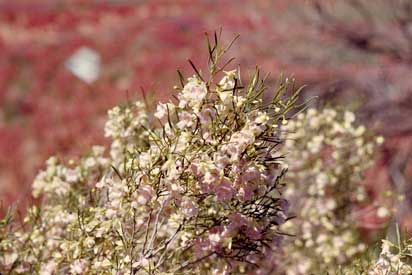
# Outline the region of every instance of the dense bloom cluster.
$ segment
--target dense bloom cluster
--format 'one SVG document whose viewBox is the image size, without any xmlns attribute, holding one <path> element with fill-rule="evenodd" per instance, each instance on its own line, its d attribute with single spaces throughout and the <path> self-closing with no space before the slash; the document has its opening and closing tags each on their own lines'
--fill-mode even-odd
<svg viewBox="0 0 412 275">
<path fill-rule="evenodd" d="M 125 106 L 117 106 L 108 111 L 108 119 L 105 125 L 105 136 L 111 138 L 112 142 L 110 150 L 110 155 L 115 164 L 119 164 L 123 162 L 132 154 L 135 147 L 141 148 L 145 148 L 147 145 L 148 132 L 144 130 L 148 127 L 148 118 L 145 105 L 142 102 L 138 101 L 136 103 Z"/>
<path fill-rule="evenodd" d="M 216 64 L 212 67 L 210 80 L 205 82 L 199 74 L 189 78 L 178 90 L 177 102 L 160 103 L 153 117 L 147 116 L 144 104 L 140 102 L 110 109 L 104 133 L 113 139 L 109 155 L 102 147 L 96 147 L 78 162 L 70 161 L 66 166 L 55 157 L 48 159 L 46 169 L 40 172 L 33 184 L 33 195 L 42 199 L 40 207 L 33 206 L 20 226 L 16 223 L 0 227 L 0 271 L 15 274 L 157 274 L 161 273 L 186 274 L 217 274 L 242 273 L 255 268 L 261 257 L 275 247 L 281 238 L 280 226 L 287 219 L 288 203 L 281 195 L 282 179 L 285 171 L 279 161 L 278 146 L 281 142 L 280 126 L 288 111 L 294 108 L 297 93 L 290 97 L 286 96 L 288 81 L 284 82 L 271 102 L 263 102 L 264 85 L 256 72 L 248 86 L 242 86 L 237 70 L 225 72 L 222 79 L 216 83 L 212 81 L 217 68 Z"/>
<path fill-rule="evenodd" d="M 283 225 L 284 230 L 297 236 L 284 245 L 286 261 L 287 274 L 308 274 L 327 270 L 332 273 L 339 265 L 347 264 L 366 249 L 367 245 L 361 241 L 356 225 L 356 215 L 355 206 L 367 205 L 373 208 L 374 204 L 362 184 L 362 173 L 372 164 L 377 147 L 382 141 L 381 137 L 377 138 L 363 126 L 356 126 L 354 113 L 347 111 L 340 112 L 333 109 L 326 108 L 322 110 L 310 109 L 303 113 L 298 114 L 296 119 L 281 127 L 286 139 L 282 149 L 285 156 L 285 164 L 289 169 L 286 176 L 287 186 L 285 197 L 291 201 L 291 211 L 296 217 Z M 381 214 L 383 208 L 374 207 Z M 385 209 L 385 215 L 389 215 L 389 210 Z"/>
</svg>

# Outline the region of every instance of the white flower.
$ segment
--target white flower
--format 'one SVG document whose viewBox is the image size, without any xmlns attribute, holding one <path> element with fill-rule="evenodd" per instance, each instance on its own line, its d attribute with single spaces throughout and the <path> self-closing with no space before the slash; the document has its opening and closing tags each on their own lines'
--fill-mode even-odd
<svg viewBox="0 0 412 275">
<path fill-rule="evenodd" d="M 219 89 L 217 91 L 218 95 L 220 99 L 224 105 L 228 105 L 232 104 L 233 98 L 233 90 L 235 83 L 236 74 L 237 70 L 234 70 L 230 71 L 224 71 L 225 75 L 218 84 Z"/>
<path fill-rule="evenodd" d="M 181 205 L 182 213 L 183 213 L 185 217 L 189 218 L 194 216 L 197 215 L 198 211 L 198 209 L 194 202 L 191 200 L 185 197 L 182 202 Z"/>
<path fill-rule="evenodd" d="M 153 116 L 157 117 L 160 121 L 161 120 L 165 119 L 168 115 L 168 110 L 170 114 L 174 111 L 175 106 L 173 104 L 169 103 L 160 103 L 157 105 L 157 109 Z"/>
<path fill-rule="evenodd" d="M 181 112 L 179 115 L 179 122 L 176 124 L 177 128 L 182 129 L 189 128 L 193 126 L 194 124 L 194 120 L 196 117 L 188 112 Z"/>
<path fill-rule="evenodd" d="M 39 274 L 42 275 L 53 275 L 56 269 L 57 265 L 57 263 L 56 262 L 52 260 L 41 266 Z"/>
<path fill-rule="evenodd" d="M 221 240 L 222 239 L 219 233 L 213 233 L 208 235 L 210 236 L 208 237 L 212 245 L 214 245 L 218 244 Z"/>
<path fill-rule="evenodd" d="M 73 264 L 70 265 L 70 273 L 73 274 L 84 274 L 86 272 L 86 268 L 87 264 L 85 260 L 78 259 L 74 261 Z"/>
<path fill-rule="evenodd" d="M 191 107 L 194 112 L 197 113 L 200 111 L 200 108 L 207 93 L 207 89 L 205 83 L 194 76 L 188 79 L 188 82 L 184 87 L 182 91 L 178 96 L 179 102 L 179 107 L 182 108 L 187 107 L 185 106 Z"/>
</svg>

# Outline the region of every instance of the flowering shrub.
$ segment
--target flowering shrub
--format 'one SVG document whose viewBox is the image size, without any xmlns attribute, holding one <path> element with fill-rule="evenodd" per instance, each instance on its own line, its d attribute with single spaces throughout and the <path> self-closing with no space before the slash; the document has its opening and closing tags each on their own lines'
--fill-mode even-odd
<svg viewBox="0 0 412 275">
<path fill-rule="evenodd" d="M 376 137 L 363 126 L 356 126 L 354 113 L 347 111 L 337 111 L 333 109 L 326 108 L 322 110 L 310 109 L 282 127 L 285 137 L 283 149 L 289 170 L 286 176 L 287 186 L 285 197 L 291 202 L 292 210 L 297 217 L 283 225 L 284 230 L 297 236 L 290 239 L 290 243 L 284 245 L 287 274 L 308 274 L 324 271 L 334 272 L 338 266 L 349 263 L 367 248 L 367 244 L 360 238 L 356 218 L 355 206 L 366 205 L 370 208 L 376 204 L 368 194 L 362 184 L 363 172 L 373 163 L 377 145 L 382 143 L 383 137 Z M 384 218 L 389 216 L 389 210 L 383 206 L 375 205 L 375 211 Z"/>
<path fill-rule="evenodd" d="M 285 122 L 288 112 L 294 109 L 299 90 L 288 97 L 285 93 L 291 89 L 288 81 L 282 82 L 275 96 L 269 102 L 262 102 L 265 88 L 257 70 L 247 87 L 243 85 L 237 71 L 223 71 L 230 61 L 221 66 L 218 60 L 228 49 L 219 47 L 216 39 L 215 45 L 209 45 L 208 80 L 194 67 L 196 74 L 185 81 L 181 76 L 181 87 L 175 87 L 178 93 L 176 102 L 160 103 L 154 116 L 149 116 L 141 102 L 116 107 L 109 112 L 109 119 L 105 127 L 106 136 L 113 138 L 109 156 L 105 156 L 103 147 L 93 147 L 92 151 L 77 163 L 73 161 L 65 164 L 53 157 L 48 160 L 46 169 L 40 172 L 33 183 L 33 196 L 42 198 L 41 206 L 32 206 L 19 227 L 15 222 L 1 228 L 0 257 L 1 272 L 30 274 L 34 273 L 47 274 L 63 273 L 76 274 L 153 274 L 164 273 L 197 274 L 243 272 L 254 269 L 260 258 L 274 248 L 281 238 L 280 226 L 287 218 L 288 202 L 281 195 L 282 178 L 285 172 L 281 166 L 277 146 L 281 141 L 279 125 Z M 219 82 L 215 80 L 222 71 L 224 75 Z"/>
<path fill-rule="evenodd" d="M 410 30 L 408 1 L 379 0 L 374 6 L 363 0 L 335 3 L 328 1 L 276 1 L 256 0 L 238 5 L 230 1 L 220 1 L 218 6 L 212 1 L 197 1 L 188 5 L 187 1 L 147 1 L 137 4 L 133 1 L 112 4 L 99 1 L 44 1 L 6 1 L 1 3 L 0 46 L 2 53 L 0 60 L 0 179 L 0 213 L 12 203 L 18 203 L 22 209 L 29 196 L 28 187 L 40 165 L 49 155 L 58 153 L 66 157 L 77 156 L 92 144 L 105 144 L 101 134 L 106 110 L 125 98 L 125 90 L 134 95 L 137 87 L 170 86 L 174 68 L 181 65 L 181 58 L 189 56 L 199 63 L 201 59 L 198 54 L 203 40 L 201 32 L 222 25 L 229 32 L 242 33 L 242 44 L 236 51 L 242 66 L 260 64 L 265 71 L 273 71 L 275 76 L 280 70 L 293 74 L 304 83 L 310 84 L 304 91 L 320 96 L 320 102 L 333 100 L 337 104 L 363 105 L 358 111 L 363 123 L 368 127 L 378 128 L 386 137 L 385 150 L 378 177 L 373 172 L 374 192 L 378 193 L 382 185 L 392 183 L 409 192 L 402 184 L 411 178 L 411 162 L 407 152 L 411 150 L 411 124 L 410 59 L 407 35 Z M 67 60 L 80 49 L 85 47 L 91 49 L 101 56 L 101 73 L 98 80 L 90 85 L 74 77 L 64 66 Z M 156 99 L 169 98 L 168 90 L 159 88 L 155 95 Z M 409 163 L 407 168 L 403 169 L 403 162 Z M 311 6 L 319 9 L 315 13 Z"/>
<path fill-rule="evenodd" d="M 375 137 L 363 126 L 356 126 L 353 112 L 330 109 L 301 111 L 302 104 L 297 104 L 300 89 L 295 90 L 294 80 L 282 79 L 274 93 L 264 97 L 266 87 L 257 69 L 245 86 L 238 70 L 225 71 L 232 60 L 219 61 L 230 46 L 220 47 L 216 36 L 214 43 L 209 44 L 208 74 L 203 74 L 190 62 L 196 74 L 186 79 L 179 72 L 181 85 L 173 87 L 177 92 L 175 100 L 158 104 L 153 116 L 147 112 L 147 105 L 139 101 L 118 106 L 109 111 L 104 129 L 106 136 L 112 140 L 109 152 L 102 146 L 93 146 L 90 152 L 78 160 L 62 161 L 52 156 L 33 182 L 33 196 L 42 200 L 40 205 L 29 208 L 26 217 L 18 222 L 9 215 L 0 222 L 0 272 L 11 274 L 225 274 L 314 274 L 324 272 L 337 273 L 342 267 L 364 275 L 407 274 L 412 270 L 407 261 L 410 245 L 395 246 L 384 240 L 381 255 L 368 261 L 360 272 L 353 261 L 366 250 L 367 244 L 360 236 L 353 206 L 374 206 L 378 216 L 384 218 L 391 214 L 388 209 L 373 202 L 361 183 L 363 172 L 372 164 L 377 145 L 383 142 L 382 137 Z M 295 217 L 290 219 L 289 204 Z"/>
</svg>

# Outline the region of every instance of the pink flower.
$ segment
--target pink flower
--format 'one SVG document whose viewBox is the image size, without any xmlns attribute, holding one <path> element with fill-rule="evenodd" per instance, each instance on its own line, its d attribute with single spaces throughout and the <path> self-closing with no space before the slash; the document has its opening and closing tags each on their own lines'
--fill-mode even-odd
<svg viewBox="0 0 412 275">
<path fill-rule="evenodd" d="M 152 198 L 153 194 L 153 190 L 150 186 L 146 185 L 147 186 L 143 186 L 139 187 L 138 192 L 139 194 L 137 198 L 137 202 L 142 205 L 147 203 Z"/>
<path fill-rule="evenodd" d="M 215 116 L 215 111 L 210 108 L 204 108 L 198 115 L 199 119 L 202 126 L 202 127 L 206 128 L 210 123 L 211 122 L 213 117 Z"/>
<path fill-rule="evenodd" d="M 194 162 L 191 163 L 189 167 L 193 174 L 197 176 L 200 176 L 200 170 L 199 163 L 194 161 Z"/>
<path fill-rule="evenodd" d="M 86 269 L 87 265 L 85 260 L 76 259 L 70 267 L 70 273 L 73 274 L 84 274 L 86 273 Z"/>
<path fill-rule="evenodd" d="M 239 190 L 238 194 L 239 198 L 243 200 L 243 201 L 247 201 L 251 199 L 252 199 L 253 193 L 251 188 L 247 185 L 247 186 L 240 187 Z"/>
<path fill-rule="evenodd" d="M 198 208 L 194 202 L 190 199 L 186 197 L 182 200 L 180 207 L 181 205 L 181 210 L 184 216 L 188 218 L 192 217 L 197 215 L 198 211 Z"/>
<path fill-rule="evenodd" d="M 260 178 L 261 174 L 261 172 L 254 166 L 250 166 L 244 171 L 243 176 L 243 180 L 246 181 L 250 181 L 255 179 Z"/>
<path fill-rule="evenodd" d="M 220 233 L 210 233 L 208 237 L 210 242 L 212 246 L 216 246 L 217 245 L 222 241 L 222 237 L 221 237 Z"/>
<path fill-rule="evenodd" d="M 225 151 L 229 157 L 231 161 L 235 161 L 239 160 L 241 152 L 242 152 L 242 148 L 239 144 L 235 143 L 230 143 L 232 144 L 229 144 L 224 147 L 225 149 Z"/>
<path fill-rule="evenodd" d="M 280 225 L 284 223 L 285 223 L 285 222 L 287 218 L 286 214 L 283 212 L 278 212 L 276 216 L 274 217 L 273 218 L 273 222 L 278 225 Z"/>
<path fill-rule="evenodd" d="M 240 157 L 240 154 L 244 151 L 245 151 L 248 146 L 254 143 L 255 139 L 253 132 L 252 132 L 246 127 L 240 131 L 233 134 L 230 139 L 229 144 L 223 146 L 223 150 L 227 153 L 230 158 L 231 161 L 239 161 Z"/>
<path fill-rule="evenodd" d="M 229 220 L 230 222 L 228 228 L 229 231 L 236 231 L 243 226 L 246 225 L 247 221 L 240 213 L 234 213 L 229 216 Z"/>
<path fill-rule="evenodd" d="M 191 107 L 195 113 L 198 113 L 200 109 L 204 99 L 207 93 L 207 89 L 205 83 L 201 81 L 194 77 L 189 79 L 188 83 L 185 86 L 182 91 L 178 96 L 179 100 L 179 107 L 183 108 L 187 106 Z"/>
<path fill-rule="evenodd" d="M 218 201 L 226 201 L 230 200 L 234 196 L 235 190 L 232 185 L 231 181 L 227 178 L 223 178 L 220 183 L 216 186 L 215 186 L 214 190 L 216 194 Z"/>
<path fill-rule="evenodd" d="M 289 209 L 290 205 L 289 201 L 285 199 L 279 199 L 279 205 L 283 212 L 287 213 Z"/>
<path fill-rule="evenodd" d="M 253 240 L 257 240 L 261 239 L 262 235 L 261 233 L 256 227 L 248 226 L 245 231 L 245 233 L 248 238 Z"/>
<path fill-rule="evenodd" d="M 160 103 L 157 105 L 157 109 L 155 113 L 154 112 L 154 116 L 158 118 L 160 120 L 165 119 L 168 114 L 167 109 L 167 105 L 162 103 Z"/>
<path fill-rule="evenodd" d="M 194 125 L 194 115 L 193 115 L 188 112 L 181 112 L 179 115 L 179 121 L 176 125 L 179 129 L 183 129 L 191 127 Z"/>
<path fill-rule="evenodd" d="M 216 169 L 211 169 L 205 173 L 203 181 L 207 184 L 213 184 L 219 181 L 220 177 L 219 175 L 219 171 Z"/>
<path fill-rule="evenodd" d="M 229 163 L 229 159 L 226 154 L 217 154 L 215 158 L 215 162 L 216 166 L 220 169 L 224 169 Z"/>
</svg>

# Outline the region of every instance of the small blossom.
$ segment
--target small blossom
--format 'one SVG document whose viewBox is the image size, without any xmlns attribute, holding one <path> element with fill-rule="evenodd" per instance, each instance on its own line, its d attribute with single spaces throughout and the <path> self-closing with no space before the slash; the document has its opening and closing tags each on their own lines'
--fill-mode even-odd
<svg viewBox="0 0 412 275">
<path fill-rule="evenodd" d="M 75 260 L 71 266 L 70 267 L 70 273 L 73 274 L 84 274 L 86 271 L 86 261 L 84 260 Z"/>
<path fill-rule="evenodd" d="M 214 189 L 216 193 L 216 196 L 219 201 L 227 201 L 231 199 L 234 196 L 235 190 L 232 185 L 232 184 L 229 179 L 225 178 L 220 181 L 220 182 Z"/>
</svg>

